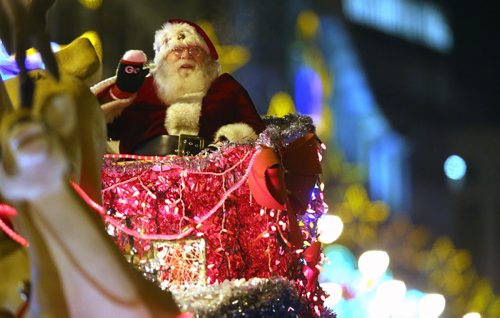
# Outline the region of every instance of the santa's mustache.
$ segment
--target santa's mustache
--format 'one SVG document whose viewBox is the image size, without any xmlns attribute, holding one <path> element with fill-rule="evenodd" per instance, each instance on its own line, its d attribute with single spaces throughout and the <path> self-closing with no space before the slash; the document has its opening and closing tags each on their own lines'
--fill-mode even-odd
<svg viewBox="0 0 500 318">
<path fill-rule="evenodd" d="M 194 61 L 190 59 L 179 59 L 179 60 L 172 62 L 170 62 L 170 66 L 175 69 L 184 68 L 189 68 L 194 69 L 198 67 L 199 65 Z M 164 64 L 164 63 L 167 64 L 168 62 L 163 60 L 159 63 Z"/>
<path fill-rule="evenodd" d="M 197 64 L 195 62 L 187 60 L 183 61 L 179 61 L 174 65 L 180 68 L 189 68 L 193 69 L 196 68 Z"/>
<path fill-rule="evenodd" d="M 206 92 L 213 78 L 206 64 L 198 64 L 193 61 L 187 60 L 167 61 L 163 60 L 157 64 L 153 71 L 154 79 L 158 89 L 159 96 L 166 104 L 170 104 L 186 94 Z M 180 72 L 185 69 L 189 69 L 189 72 Z"/>
</svg>

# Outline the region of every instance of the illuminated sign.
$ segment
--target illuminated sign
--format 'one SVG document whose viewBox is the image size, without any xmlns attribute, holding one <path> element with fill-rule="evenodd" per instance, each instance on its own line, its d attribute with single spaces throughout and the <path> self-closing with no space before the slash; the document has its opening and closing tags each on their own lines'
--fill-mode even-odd
<svg viewBox="0 0 500 318">
<path fill-rule="evenodd" d="M 353 22 L 368 26 L 392 35 L 401 37 L 412 42 L 421 44 L 438 51 L 445 53 L 450 52 L 453 46 L 453 36 L 446 18 L 439 7 L 430 3 L 405 0 L 343 0 L 343 9 L 346 16 Z"/>
</svg>

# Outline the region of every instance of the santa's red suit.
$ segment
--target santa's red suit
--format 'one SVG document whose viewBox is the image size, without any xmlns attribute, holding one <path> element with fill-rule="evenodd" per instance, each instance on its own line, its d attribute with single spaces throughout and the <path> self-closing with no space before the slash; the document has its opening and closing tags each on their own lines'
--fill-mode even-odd
<svg viewBox="0 0 500 318">
<path fill-rule="evenodd" d="M 206 143 L 210 143 L 222 135 L 231 141 L 243 141 L 248 134 L 258 135 L 265 128 L 260 116 L 256 111 L 252 101 L 247 92 L 231 75 L 224 73 L 214 80 L 202 100 L 198 124 L 198 136 L 204 138 Z M 135 97 L 131 105 L 125 108 L 121 114 L 108 125 L 108 136 L 112 139 L 120 141 L 120 153 L 133 153 L 141 144 L 158 136 L 169 134 L 166 116 L 177 117 L 173 120 L 184 120 L 182 111 L 169 111 L 170 105 L 165 105 L 158 96 L 155 82 L 153 76 L 148 76 Z M 97 95 L 99 99 L 105 98 L 112 86 L 110 82 L 109 88 L 103 90 Z"/>
<path fill-rule="evenodd" d="M 131 50 L 126 53 L 120 62 L 116 77 L 108 79 L 94 86 L 92 90 L 100 100 L 108 125 L 108 134 L 110 138 L 120 141 L 120 153 L 141 153 L 152 150 L 149 146 L 159 140 L 170 141 L 169 153 L 175 147 L 179 147 L 179 154 L 193 154 L 198 152 L 180 150 L 182 144 L 186 144 L 186 140 L 176 139 L 175 135 L 189 135 L 204 138 L 203 143 L 192 137 L 187 145 L 199 143 L 197 149 L 205 145 L 222 140 L 234 142 L 254 141 L 265 127 L 246 90 L 229 74 L 221 74 L 213 80 L 207 90 L 193 87 L 194 93 L 178 91 L 181 96 L 174 98 L 172 104 L 166 104 L 165 88 L 174 90 L 174 86 L 160 87 L 156 85 L 170 85 L 162 78 L 162 74 L 152 70 L 143 83 L 137 79 L 144 79 L 139 74 L 146 74 L 142 67 L 147 59 L 143 51 Z M 162 63 L 175 63 L 181 59 L 183 68 L 186 61 L 188 67 L 193 63 L 202 63 L 187 49 L 196 47 L 206 52 L 212 67 L 218 63 L 218 55 L 214 45 L 201 27 L 191 21 L 171 19 L 156 32 L 154 44 L 156 67 Z M 175 58 L 169 62 L 169 56 Z M 183 55 L 187 50 L 187 55 Z M 155 80 L 156 75 L 159 80 Z"/>
</svg>

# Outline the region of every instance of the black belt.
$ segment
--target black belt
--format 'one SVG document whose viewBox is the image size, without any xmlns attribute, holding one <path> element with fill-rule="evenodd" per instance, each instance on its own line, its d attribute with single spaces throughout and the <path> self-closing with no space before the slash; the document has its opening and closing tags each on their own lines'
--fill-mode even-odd
<svg viewBox="0 0 500 318">
<path fill-rule="evenodd" d="M 204 147 L 204 139 L 198 136 L 180 134 L 182 135 L 161 135 L 145 142 L 139 146 L 134 152 L 134 154 L 139 155 L 154 156 L 152 155 L 161 156 L 170 155 L 189 156 L 198 154 Z"/>
</svg>

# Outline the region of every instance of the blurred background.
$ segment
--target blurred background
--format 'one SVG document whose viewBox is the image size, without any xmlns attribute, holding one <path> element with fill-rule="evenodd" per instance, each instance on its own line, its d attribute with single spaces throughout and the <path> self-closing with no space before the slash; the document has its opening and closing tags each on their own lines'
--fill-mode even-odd
<svg viewBox="0 0 500 318">
<path fill-rule="evenodd" d="M 154 32 L 170 18 L 184 18 L 200 23 L 211 36 L 218 48 L 223 70 L 229 72 L 246 87 L 261 114 L 283 115 L 293 110 L 311 116 L 327 149 L 323 160 L 325 199 L 336 224 L 344 225 L 339 238 L 325 239 L 324 248 L 328 262 L 320 279 L 333 296 L 328 301 L 341 317 L 500 317 L 500 125 L 497 35 L 499 23 L 488 6 L 466 0 L 276 0 L 270 1 L 188 0 L 182 1 L 156 0 L 58 0 L 49 14 L 49 29 L 55 43 L 66 44 L 87 31 L 95 31 L 101 40 L 103 53 L 103 78 L 112 76 L 122 54 L 129 49 L 143 49 L 152 60 Z M 360 257 L 365 251 L 384 251 L 391 261 L 374 276 L 367 274 Z M 370 259 L 368 267 L 374 269 L 377 255 Z M 398 300 L 402 306 L 386 312 Z M 439 312 L 442 295 L 445 301 L 444 310 Z M 393 300 L 391 305 L 382 303 L 384 298 Z M 401 282 L 406 292 L 401 296 Z"/>
</svg>

